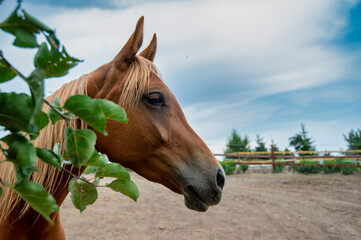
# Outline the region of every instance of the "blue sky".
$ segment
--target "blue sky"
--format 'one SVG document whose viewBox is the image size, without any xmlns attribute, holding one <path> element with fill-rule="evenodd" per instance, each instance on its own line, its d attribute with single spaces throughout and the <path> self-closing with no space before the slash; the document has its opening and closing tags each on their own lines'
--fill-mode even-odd
<svg viewBox="0 0 361 240">
<path fill-rule="evenodd" d="M 310 1 L 266 0 L 242 1 L 230 0 L 220 1 L 216 0 L 158 1 L 147 0 L 127 1 L 66 1 L 25 0 L 23 5 L 26 10 L 57 30 L 57 34 L 72 55 L 85 60 L 65 78 L 47 80 L 47 93 L 51 93 L 64 83 L 92 70 L 113 58 L 131 34 L 140 15 L 145 15 L 145 46 L 155 31 L 158 37 L 158 50 L 155 62 L 166 82 L 178 99 L 191 125 L 206 142 L 213 152 L 221 153 L 233 127 L 242 135 L 248 135 L 253 141 L 257 133 L 269 143 L 272 139 L 282 148 L 288 147 L 288 138 L 300 131 L 301 122 L 305 123 L 310 136 L 314 139 L 318 150 L 336 150 L 347 147 L 342 135 L 361 126 L 361 2 L 354 0 L 318 0 Z M 33 52 L 29 50 L 25 57 L 21 51 L 10 46 L 12 38 L 0 32 L 0 47 L 12 62 L 21 62 L 25 73 L 31 72 Z M 1 91 L 26 91 L 20 80 L 0 85 Z M 16 6 L 16 1 L 6 0 L 0 7 L 0 16 L 6 16 Z"/>
</svg>

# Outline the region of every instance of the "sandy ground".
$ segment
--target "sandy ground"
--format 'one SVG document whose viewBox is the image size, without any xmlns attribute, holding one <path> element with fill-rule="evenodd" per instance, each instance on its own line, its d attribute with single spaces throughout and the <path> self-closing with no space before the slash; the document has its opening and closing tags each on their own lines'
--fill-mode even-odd
<svg viewBox="0 0 361 240">
<path fill-rule="evenodd" d="M 361 174 L 347 176 L 336 174 L 301 175 L 287 172 L 279 174 L 250 173 L 227 176 L 223 199 L 219 205 L 211 207 L 206 213 L 200 213 L 189 210 L 183 205 L 183 197 L 172 192 L 161 185 L 152 183 L 132 173 L 132 178 L 137 184 L 141 194 L 137 204 L 129 199 L 108 189 L 100 189 L 98 201 L 89 207 L 81 214 L 71 204 L 69 196 L 61 208 L 63 224 L 68 239 L 110 239 L 139 240 L 154 239 L 158 240 L 167 239 L 290 239 L 361 239 Z"/>
</svg>

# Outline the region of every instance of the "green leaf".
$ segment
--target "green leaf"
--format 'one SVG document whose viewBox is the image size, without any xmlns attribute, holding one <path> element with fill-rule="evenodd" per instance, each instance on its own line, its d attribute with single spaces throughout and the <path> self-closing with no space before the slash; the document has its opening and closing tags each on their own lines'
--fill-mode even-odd
<svg viewBox="0 0 361 240">
<path fill-rule="evenodd" d="M 102 112 L 100 107 L 99 106 L 96 101 L 95 101 L 89 97 L 84 95 L 75 95 L 69 98 L 68 98 L 64 105 L 64 108 L 71 112 L 83 120 L 92 127 L 96 130 L 102 133 L 106 132 L 105 131 L 105 126 L 106 122 L 104 113 Z"/>
<path fill-rule="evenodd" d="M 129 180 L 130 178 L 130 176 L 128 172 L 124 167 L 117 163 L 110 163 L 105 166 L 106 167 L 99 168 L 96 174 L 96 177 L 114 177 L 120 179 Z"/>
<path fill-rule="evenodd" d="M 55 143 L 53 147 L 53 152 L 59 157 L 61 157 L 60 144 L 61 143 Z"/>
<path fill-rule="evenodd" d="M 0 93 L 0 124 L 6 128 L 13 131 L 18 130 L 22 130 L 28 132 L 37 132 L 48 124 L 48 119 L 45 113 L 41 112 L 35 120 L 36 129 L 34 125 L 30 126 L 30 120 L 34 109 L 31 97 L 25 94 L 7 93 Z"/>
<path fill-rule="evenodd" d="M 61 160 L 58 155 L 51 151 L 51 150 L 44 148 L 36 148 L 37 156 L 43 161 L 55 167 L 59 170 L 61 170 Z"/>
<path fill-rule="evenodd" d="M 36 39 L 36 34 L 43 32 L 52 49 L 49 50 L 46 43 L 44 43 L 40 46 L 35 58 L 35 63 L 36 68 L 43 70 L 45 78 L 56 77 L 62 76 L 68 73 L 69 69 L 77 65 L 81 60 L 69 56 L 64 47 L 59 51 L 60 44 L 58 39 L 57 39 L 53 30 L 24 10 L 19 12 L 20 6 L 18 6 L 6 20 L 0 24 L 1 29 L 15 36 L 16 38 L 13 44 L 16 46 L 33 48 L 39 46 Z M 39 56 L 42 59 L 40 66 L 39 64 Z"/>
<path fill-rule="evenodd" d="M 38 47 L 35 34 L 39 33 L 39 29 L 32 23 L 28 21 L 23 17 L 20 15 L 19 17 L 18 10 L 20 9 L 20 5 L 18 5 L 8 18 L 3 22 L 0 24 L 0 28 L 5 31 L 15 36 L 16 38 L 13 44 L 13 45 L 21 47 L 27 47 L 31 48 Z"/>
<path fill-rule="evenodd" d="M 40 121 L 44 121 L 42 109 L 43 104 L 44 90 L 44 75 L 42 70 L 36 69 L 31 74 L 27 79 L 27 82 L 30 88 L 31 93 L 32 95 L 33 105 L 34 107 L 31 115 L 30 122 L 30 128 L 35 129 L 32 131 L 37 131 L 48 124 L 48 119 L 46 115 L 46 122 L 41 122 L 40 126 L 38 125 Z"/>
<path fill-rule="evenodd" d="M 46 43 L 42 43 L 39 47 L 39 48 L 34 58 L 34 65 L 36 68 L 40 68 L 44 70 L 49 66 L 50 51 L 49 51 Z"/>
<path fill-rule="evenodd" d="M 60 143 L 55 143 L 53 147 L 53 150 L 52 150 L 55 155 L 56 153 L 56 155 L 60 160 L 61 164 L 62 164 L 64 160 L 60 149 Z M 66 155 L 65 153 L 64 155 Z"/>
<path fill-rule="evenodd" d="M 52 49 L 52 65 L 49 66 L 45 71 L 45 75 L 47 78 L 54 77 L 58 77 L 63 76 L 67 74 L 71 68 L 75 67 L 79 62 L 83 61 L 66 55 L 64 45 L 63 48 L 61 52 L 56 51 L 58 50 Z"/>
<path fill-rule="evenodd" d="M 74 206 L 82 212 L 86 209 L 86 206 L 93 204 L 96 200 L 98 196 L 98 194 L 95 186 L 92 185 L 83 181 L 77 181 L 74 179 L 72 179 L 69 184 L 68 188 L 71 194 L 71 199 Z"/>
<path fill-rule="evenodd" d="M 31 15 L 29 14 L 24 10 L 22 10 L 23 15 L 24 13 L 25 21 L 29 23 L 30 23 L 34 26 L 38 28 L 39 30 L 48 32 L 49 33 L 53 33 L 54 31 L 43 23 L 41 22 L 37 19 Z"/>
<path fill-rule="evenodd" d="M 75 130 L 71 127 L 67 127 L 64 132 L 65 136 L 65 148 L 70 160 L 75 167 L 79 168 L 87 162 L 93 154 L 95 149 L 94 147 L 96 142 L 96 137 L 95 133 L 91 130 L 87 129 L 83 129 Z"/>
<path fill-rule="evenodd" d="M 108 185 L 106 186 L 117 192 L 119 192 L 129 197 L 135 201 L 137 201 L 137 200 L 139 196 L 139 191 L 135 183 L 130 180 L 116 179 L 118 180 L 115 180 Z"/>
<path fill-rule="evenodd" d="M 26 29 L 20 28 L 18 28 L 14 30 L 14 34 L 16 37 L 16 38 L 13 43 L 13 45 L 20 47 L 29 48 L 33 48 L 38 47 L 37 41 L 36 40 L 36 36 L 31 32 L 24 30 Z"/>
<path fill-rule="evenodd" d="M 106 166 L 109 162 L 107 155 L 103 154 L 101 154 L 95 150 L 93 154 L 89 160 L 87 161 L 85 165 L 87 166 L 102 167 Z"/>
<path fill-rule="evenodd" d="M 13 71 L 11 69 L 3 60 L 4 59 L 0 58 L 0 83 L 2 83 L 8 81 L 12 79 L 16 76 L 16 73 Z"/>
<path fill-rule="evenodd" d="M 100 108 L 103 112 L 106 118 L 110 119 L 123 123 L 127 123 L 128 121 L 126 113 L 124 109 L 118 105 L 108 100 L 102 99 L 95 99 Z"/>
<path fill-rule="evenodd" d="M 0 188 L 0 198 L 1 196 L 3 191 L 1 187 Z"/>
<path fill-rule="evenodd" d="M 91 99 L 90 97 L 83 95 L 74 95 L 68 99 L 65 103 L 64 108 L 73 113 L 79 117 L 96 130 L 102 133 L 105 133 L 106 118 L 115 120 L 123 123 L 128 121 L 126 114 L 123 108 L 116 104 L 110 101 L 102 99 Z"/>
<path fill-rule="evenodd" d="M 16 183 L 20 183 L 26 181 L 34 171 L 38 171 L 37 170 L 35 166 L 24 167 L 22 168 L 20 167 L 16 164 L 13 165 L 16 179 Z M 8 159 L 8 160 L 14 162 L 10 159 Z"/>
<path fill-rule="evenodd" d="M 46 43 L 42 43 L 39 48 L 35 56 L 34 61 L 34 65 L 37 69 L 41 69 L 44 73 L 45 78 L 58 77 L 65 75 L 69 72 L 69 70 L 78 64 L 81 60 L 71 57 L 66 53 L 64 47 L 62 51 L 60 52 L 54 47 L 49 50 Z M 48 41 L 54 41 L 55 46 L 59 43 L 55 41 L 57 40 L 54 35 L 54 39 L 48 39 Z"/>
<path fill-rule="evenodd" d="M 50 119 L 53 125 L 54 124 L 58 121 L 63 119 L 62 118 L 62 117 L 51 108 L 49 108 L 48 114 Z M 58 99 L 58 95 L 51 103 L 54 107 L 60 111 L 62 111 L 62 107 L 61 107 Z"/>
<path fill-rule="evenodd" d="M 56 203 L 56 201 L 53 196 L 48 193 L 43 187 L 43 186 L 37 183 L 30 181 L 26 181 L 16 185 L 13 189 L 16 192 L 27 202 L 29 203 L 31 207 L 42 215 L 49 223 L 53 224 L 52 220 L 50 219 L 50 215 L 54 212 L 59 211 L 59 207 Z"/>
<path fill-rule="evenodd" d="M 1 139 L 0 140 L 4 142 L 8 145 L 8 149 L 5 150 L 7 158 L 14 163 L 14 165 L 17 175 L 17 182 L 20 182 L 29 177 L 31 173 L 35 170 L 34 165 L 36 161 L 36 150 L 32 144 L 24 137 L 20 135 L 16 134 L 10 134 Z"/>
</svg>

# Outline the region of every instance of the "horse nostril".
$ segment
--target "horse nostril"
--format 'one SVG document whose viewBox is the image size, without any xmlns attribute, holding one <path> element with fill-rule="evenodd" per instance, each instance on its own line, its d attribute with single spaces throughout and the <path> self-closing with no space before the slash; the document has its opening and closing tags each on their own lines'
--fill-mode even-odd
<svg viewBox="0 0 361 240">
<path fill-rule="evenodd" d="M 216 177 L 216 181 L 217 187 L 221 190 L 223 189 L 225 182 L 225 177 L 224 173 L 220 168 L 217 172 Z"/>
</svg>

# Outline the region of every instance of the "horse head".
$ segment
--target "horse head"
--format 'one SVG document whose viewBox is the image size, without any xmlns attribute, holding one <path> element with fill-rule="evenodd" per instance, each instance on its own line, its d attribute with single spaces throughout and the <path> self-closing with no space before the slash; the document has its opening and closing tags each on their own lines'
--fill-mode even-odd
<svg viewBox="0 0 361 240">
<path fill-rule="evenodd" d="M 122 49 L 113 60 L 94 71 L 89 81 L 87 88 L 88 95 L 93 98 L 101 98 L 110 100 L 124 107 L 130 121 L 126 124 L 108 120 L 107 125 L 108 135 L 97 134 L 96 148 L 101 152 L 106 153 L 111 161 L 119 163 L 151 181 L 160 183 L 177 193 L 184 194 L 185 204 L 188 208 L 199 211 L 206 211 L 209 206 L 217 204 L 221 199 L 225 178 L 224 171 L 207 146 L 188 124 L 181 108 L 175 97 L 164 83 L 153 63 L 157 46 L 157 39 L 155 33 L 149 45 L 138 56 L 137 53 L 142 45 L 143 37 L 143 25 L 144 19 L 142 16 L 138 21 L 134 32 Z"/>
</svg>

